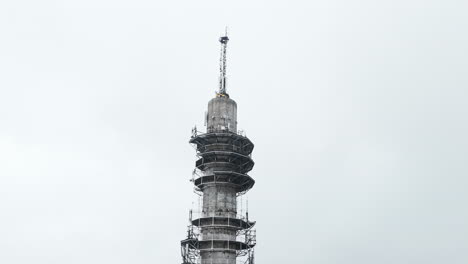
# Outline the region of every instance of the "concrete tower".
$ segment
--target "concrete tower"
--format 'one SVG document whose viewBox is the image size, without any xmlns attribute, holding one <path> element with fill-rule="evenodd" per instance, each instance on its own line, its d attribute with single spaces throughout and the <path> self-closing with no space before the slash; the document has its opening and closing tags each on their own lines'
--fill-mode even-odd
<svg viewBox="0 0 468 264">
<path fill-rule="evenodd" d="M 181 248 L 183 264 L 234 264 L 239 263 L 254 264 L 254 248 L 256 241 L 254 226 L 255 222 L 249 220 L 247 215 L 238 214 L 237 199 L 253 187 L 255 181 L 247 173 L 255 166 L 251 156 L 254 146 L 250 140 L 237 131 L 237 103 L 230 98 L 226 91 L 226 50 L 229 39 L 226 35 L 220 38 L 221 48 L 221 55 L 219 89 L 215 97 L 208 102 L 208 109 L 205 117 L 206 133 L 200 133 L 194 127 L 190 141 L 196 148 L 198 160 L 195 165 L 194 176 L 192 180 L 195 186 L 195 190 L 202 198 L 201 212 L 194 213 L 190 210 L 190 219 L 187 238 L 181 241 Z"/>
</svg>

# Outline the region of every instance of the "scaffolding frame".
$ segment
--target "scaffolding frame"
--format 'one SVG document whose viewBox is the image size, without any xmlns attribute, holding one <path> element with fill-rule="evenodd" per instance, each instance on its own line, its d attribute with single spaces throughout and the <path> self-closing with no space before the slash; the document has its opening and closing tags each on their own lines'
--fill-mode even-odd
<svg viewBox="0 0 468 264">
<path fill-rule="evenodd" d="M 231 251 L 236 253 L 237 263 L 240 264 L 254 264 L 254 248 L 256 244 L 256 230 L 252 228 L 254 225 L 246 229 L 241 229 L 236 231 L 236 240 L 223 240 L 211 239 L 204 237 L 201 241 L 199 238 L 201 234 L 201 227 L 194 225 L 189 225 L 188 230 L 187 239 L 181 241 L 181 253 L 183 261 L 183 264 L 200 264 L 200 256 L 202 251 L 206 252 L 223 251 Z M 204 244 L 212 245 L 208 248 L 200 246 Z M 197 221 L 191 219 L 192 215 L 192 211 L 190 214 L 190 222 Z M 217 247 L 220 243 L 228 246 Z"/>
<path fill-rule="evenodd" d="M 244 132 L 240 130 L 236 133 L 229 130 L 201 132 L 194 126 L 189 142 L 195 147 L 197 159 L 191 180 L 195 186 L 193 191 L 202 198 L 205 187 L 219 184 L 231 186 L 236 190 L 236 196 L 241 197 L 253 187 L 256 181 L 247 174 L 253 167 L 252 152 L 255 145 L 246 137 Z M 235 254 L 237 264 L 254 264 L 254 249 L 256 245 L 256 232 L 254 228 L 255 222 L 248 221 L 248 213 L 244 216 L 236 213 L 224 215 L 208 215 L 200 211 L 194 220 L 194 211 L 190 211 L 187 239 L 181 241 L 181 251 L 183 264 L 201 264 L 201 253 L 210 252 L 231 252 Z M 205 233 L 204 228 L 208 230 L 219 228 L 228 229 L 232 236 L 226 239 L 220 238 L 212 233 Z"/>
</svg>

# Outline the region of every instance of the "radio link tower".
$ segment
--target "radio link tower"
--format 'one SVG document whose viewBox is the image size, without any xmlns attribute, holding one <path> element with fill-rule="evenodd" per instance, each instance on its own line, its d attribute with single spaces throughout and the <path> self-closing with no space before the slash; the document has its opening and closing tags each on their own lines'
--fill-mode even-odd
<svg viewBox="0 0 468 264">
<path fill-rule="evenodd" d="M 251 156 L 254 146 L 252 142 L 239 131 L 237 131 L 237 103 L 228 96 L 226 89 L 226 50 L 229 39 L 227 33 L 220 38 L 221 49 L 219 89 L 215 97 L 208 102 L 208 110 L 205 117 L 206 133 L 200 133 L 194 127 L 190 141 L 196 149 L 197 159 L 192 181 L 195 186 L 195 192 L 200 195 L 202 201 L 201 212 L 190 212 L 187 238 L 181 241 L 182 264 L 254 264 L 254 246 L 256 245 L 255 222 L 248 220 L 248 212 L 243 215 L 238 213 L 238 199 L 254 186 L 255 181 L 247 174 L 254 166 Z"/>
</svg>

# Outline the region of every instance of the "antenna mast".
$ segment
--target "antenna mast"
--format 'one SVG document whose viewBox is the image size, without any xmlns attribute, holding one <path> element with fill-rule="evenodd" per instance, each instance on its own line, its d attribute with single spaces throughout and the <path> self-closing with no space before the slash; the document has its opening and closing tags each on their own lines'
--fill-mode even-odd
<svg viewBox="0 0 468 264">
<path fill-rule="evenodd" d="M 227 35 L 227 29 L 226 27 L 225 35 L 219 38 L 219 42 L 221 43 L 221 47 L 220 66 L 219 89 L 217 96 L 218 97 L 226 96 L 229 97 L 227 93 L 226 92 L 226 56 L 227 44 L 229 40 L 228 36 Z"/>
</svg>

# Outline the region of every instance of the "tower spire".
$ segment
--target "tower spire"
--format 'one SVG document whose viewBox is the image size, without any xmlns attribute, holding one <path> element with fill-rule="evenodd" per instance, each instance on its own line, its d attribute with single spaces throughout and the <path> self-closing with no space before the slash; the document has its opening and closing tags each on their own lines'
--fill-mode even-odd
<svg viewBox="0 0 468 264">
<path fill-rule="evenodd" d="M 229 40 L 228 36 L 227 35 L 227 28 L 226 26 L 225 35 L 219 38 L 219 42 L 221 43 L 220 66 L 219 88 L 219 89 L 217 93 L 217 97 L 220 97 L 225 96 L 229 97 L 229 96 L 226 91 L 226 56 L 227 44 Z"/>
</svg>

